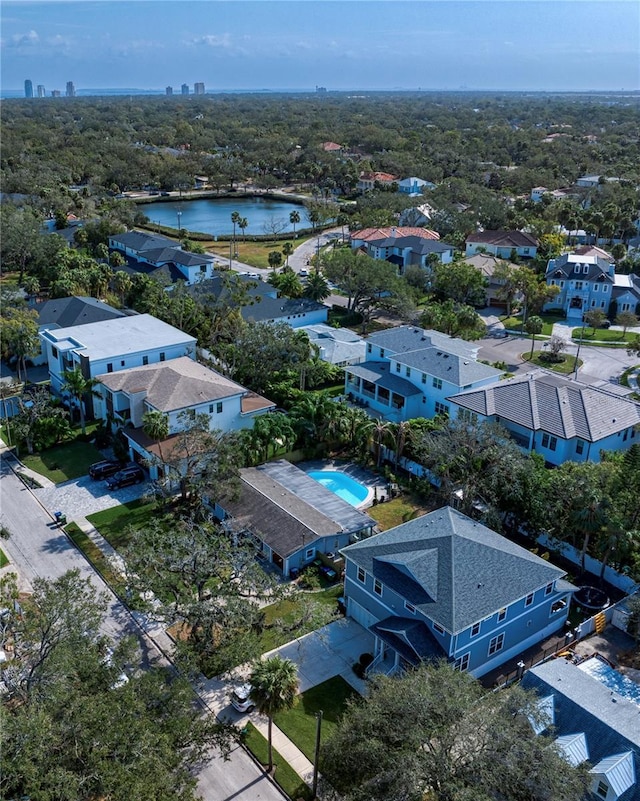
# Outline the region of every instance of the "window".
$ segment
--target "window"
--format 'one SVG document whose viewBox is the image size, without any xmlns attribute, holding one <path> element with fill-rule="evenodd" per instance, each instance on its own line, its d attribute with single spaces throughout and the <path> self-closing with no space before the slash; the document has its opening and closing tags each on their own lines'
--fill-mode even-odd
<svg viewBox="0 0 640 801">
<path fill-rule="evenodd" d="M 426 374 L 422 373 L 421 376 L 421 380 L 422 384 L 426 384 L 427 378 Z"/>
<path fill-rule="evenodd" d="M 213 414 L 214 410 L 214 406 L 213 404 L 209 404 L 209 414 Z"/>
<path fill-rule="evenodd" d="M 120 364 L 123 368 L 125 365 L 125 360 L 121 360 Z"/>
<path fill-rule="evenodd" d="M 458 411 L 458 418 L 465 422 L 470 424 L 474 424 L 477 422 L 478 418 L 476 413 L 469 410 L 460 408 Z"/>
<path fill-rule="evenodd" d="M 380 357 L 383 358 L 384 358 L 385 354 L 385 350 L 382 348 L 380 348 Z"/>
<path fill-rule="evenodd" d="M 504 642 L 504 633 L 502 633 L 491 639 L 489 644 L 488 655 L 490 656 L 502 650 Z"/>
<path fill-rule="evenodd" d="M 531 593 L 526 596 L 524 605 L 526 607 L 530 606 L 533 602 L 534 598 L 534 593 Z"/>
<path fill-rule="evenodd" d="M 563 598 L 553 603 L 551 607 L 550 614 L 552 615 L 557 613 L 565 609 L 567 604 L 566 599 L 567 598 Z"/>
<path fill-rule="evenodd" d="M 596 283 L 593 287 L 593 291 L 596 292 L 600 291 L 599 290 L 599 285 L 597 284 Z"/>
<path fill-rule="evenodd" d="M 164 352 L 160 352 L 159 356 L 159 360 L 160 362 L 164 362 L 166 358 L 166 356 Z"/>
<path fill-rule="evenodd" d="M 370 343 L 368 343 L 367 347 L 367 351 L 368 353 L 372 353 L 372 344 Z"/>
<path fill-rule="evenodd" d="M 435 401 L 435 415 L 441 415 L 447 417 L 449 416 L 449 406 L 438 401 Z"/>
<path fill-rule="evenodd" d="M 107 366 L 107 372 L 109 373 L 113 372 L 113 365 L 112 363 L 108 363 Z"/>
<path fill-rule="evenodd" d="M 602 291 L 603 293 L 607 293 L 609 289 L 609 286 L 606 284 L 602 286 Z"/>
<path fill-rule="evenodd" d="M 439 624 L 435 622 L 433 624 L 433 629 L 440 634 L 444 634 L 445 632 L 444 628 Z"/>
<path fill-rule="evenodd" d="M 406 377 L 410 377 L 411 375 L 411 371 L 410 367 L 407 366 L 405 369 L 405 373 Z"/>
<path fill-rule="evenodd" d="M 596 790 L 596 794 L 602 798 L 606 799 L 608 792 L 609 787 L 607 783 L 603 781 L 599 781 Z"/>
<path fill-rule="evenodd" d="M 542 447 L 547 448 L 552 451 L 555 451 L 557 446 L 557 438 L 546 433 L 544 433 L 542 437 L 542 442 L 541 440 Z"/>
<path fill-rule="evenodd" d="M 374 586 L 373 584 L 374 593 L 379 594 L 377 595 L 382 596 L 383 588 L 382 589 L 382 584 L 378 579 L 374 579 Z"/>
<path fill-rule="evenodd" d="M 206 273 L 206 269 L 207 269 L 206 265 L 200 265 L 199 269 L 200 273 Z"/>
<path fill-rule="evenodd" d="M 434 377 L 432 381 L 433 387 L 437 389 L 441 389 L 442 387 L 442 379 Z"/>
<path fill-rule="evenodd" d="M 218 414 L 222 413 L 223 409 L 223 403 L 221 402 L 217 402 L 216 407 L 216 413 Z"/>
<path fill-rule="evenodd" d="M 471 629 L 471 637 L 474 637 L 478 635 L 480 631 L 481 625 L 479 622 L 473 625 Z"/>
<path fill-rule="evenodd" d="M 465 672 L 468 669 L 470 661 L 470 654 L 469 652 L 461 656 L 456 659 L 454 665 L 454 670 L 457 670 L 461 672 Z"/>
<path fill-rule="evenodd" d="M 575 289 L 578 290 L 582 290 L 583 286 L 583 282 L 581 281 L 575 281 Z"/>
<path fill-rule="evenodd" d="M 53 359 L 54 358 L 58 358 L 58 352 L 57 348 L 53 347 L 51 349 Z"/>
<path fill-rule="evenodd" d="M 401 367 L 400 363 L 396 363 L 395 368 L 397 373 L 400 373 L 401 369 Z"/>
<path fill-rule="evenodd" d="M 148 355 L 144 355 L 142 358 L 142 362 L 143 366 L 149 364 L 149 359 Z"/>
<path fill-rule="evenodd" d="M 506 608 L 503 608 L 499 610 L 497 617 L 498 622 L 502 621 L 506 618 L 507 612 Z"/>
<path fill-rule="evenodd" d="M 554 587 L 553 583 L 550 583 L 546 585 L 544 594 L 547 596 L 552 593 Z"/>
<path fill-rule="evenodd" d="M 415 614 L 415 607 L 411 604 L 406 601 L 405 600 L 404 605 L 405 609 L 412 614 Z"/>
<path fill-rule="evenodd" d="M 313 558 L 315 554 L 315 550 L 314 548 L 310 548 L 305 551 L 305 559 L 308 560 Z"/>
<path fill-rule="evenodd" d="M 357 569 L 357 578 L 361 583 L 365 583 L 366 578 L 366 574 L 365 569 L 359 566 Z"/>
</svg>

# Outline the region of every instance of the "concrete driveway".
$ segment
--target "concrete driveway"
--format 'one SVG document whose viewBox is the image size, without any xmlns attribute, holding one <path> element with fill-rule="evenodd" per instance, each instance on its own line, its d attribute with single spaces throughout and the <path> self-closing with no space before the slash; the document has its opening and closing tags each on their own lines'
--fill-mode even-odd
<svg viewBox="0 0 640 801">
<path fill-rule="evenodd" d="M 96 512 L 138 499 L 151 489 L 149 481 L 116 490 L 109 490 L 105 481 L 94 481 L 88 475 L 80 478 L 71 480 L 48 488 L 37 489 L 33 491 L 36 498 L 49 512 L 62 511 L 66 516 L 69 522 Z"/>
</svg>

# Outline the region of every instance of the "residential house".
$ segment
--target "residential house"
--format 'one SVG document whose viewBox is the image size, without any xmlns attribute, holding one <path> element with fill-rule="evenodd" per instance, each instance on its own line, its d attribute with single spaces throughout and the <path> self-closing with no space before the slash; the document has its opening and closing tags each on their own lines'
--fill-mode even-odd
<svg viewBox="0 0 640 801">
<path fill-rule="evenodd" d="M 420 196 L 425 189 L 431 189 L 435 188 L 435 184 L 417 177 L 413 176 L 411 177 L 405 178 L 398 182 L 398 192 L 412 196 Z"/>
<path fill-rule="evenodd" d="M 541 720 L 535 728 L 536 733 L 547 733 L 552 736 L 564 757 L 572 766 L 587 765 L 591 780 L 589 797 L 606 801 L 640 801 L 640 728 L 639 689 L 637 684 L 616 671 L 597 657 L 592 657 L 577 665 L 565 659 L 553 659 L 533 667 L 524 674 L 522 686 L 537 693 L 540 699 Z"/>
<path fill-rule="evenodd" d="M 34 308 L 38 314 L 38 321 L 39 331 L 77 326 L 112 319 L 128 316 L 136 313 L 128 310 L 124 311 L 113 308 L 103 301 L 91 297 L 77 296 L 54 299 L 35 304 Z M 48 360 L 41 347 L 40 353 L 32 358 L 33 364 L 44 364 Z"/>
<path fill-rule="evenodd" d="M 359 363 L 365 361 L 366 355 L 366 343 L 362 337 L 346 328 L 336 328 L 323 324 L 302 327 L 311 342 L 317 348 L 319 359 L 338 366 L 345 366 Z"/>
<path fill-rule="evenodd" d="M 398 181 L 398 176 L 383 172 L 364 172 L 361 173 L 356 187 L 359 191 L 364 192 L 374 189 L 377 185 L 386 186 L 390 186 Z"/>
<path fill-rule="evenodd" d="M 148 234 L 137 231 L 130 231 L 126 233 L 109 236 L 109 248 L 125 255 L 128 262 L 128 272 L 141 273 L 157 277 L 161 276 L 171 283 L 182 280 L 191 285 L 199 281 L 212 277 L 214 270 L 214 257 L 209 254 L 198 254 L 183 250 L 182 245 L 166 237 Z"/>
<path fill-rule="evenodd" d="M 123 432 L 129 443 L 132 458 L 153 463 L 159 459 L 161 453 L 170 453 L 178 433 L 185 428 L 185 414 L 206 415 L 209 419 L 210 429 L 226 432 L 252 427 L 256 417 L 275 409 L 275 403 L 250 391 L 233 381 L 186 356 L 166 361 L 99 375 L 96 389 L 100 396 L 94 400 L 95 414 L 102 419 L 114 421 L 124 426 Z M 156 410 L 166 415 L 170 437 L 159 445 L 148 438 L 142 429 L 144 413 Z"/>
<path fill-rule="evenodd" d="M 343 150 L 343 146 L 334 142 L 329 141 L 321 143 L 321 148 L 324 152 L 331 153 L 341 153 Z"/>
<path fill-rule="evenodd" d="M 478 346 L 433 330 L 425 330 L 411 326 L 401 326 L 372 334 L 368 337 L 366 363 L 346 366 L 345 391 L 350 399 L 368 408 L 372 414 L 394 422 L 420 417 L 431 418 L 437 415 L 448 415 L 450 411 L 449 396 L 462 390 L 476 388 L 495 381 L 500 377 L 501 371 L 477 361 Z"/>
<path fill-rule="evenodd" d="M 129 368 L 166 361 L 184 356 L 195 358 L 196 339 L 174 327 L 148 314 L 140 314 L 62 328 L 39 331 L 43 351 L 48 364 L 52 390 L 59 394 L 64 383 L 63 372 L 79 367 L 86 379 L 106 373 L 117 372 Z"/>
<path fill-rule="evenodd" d="M 484 420 L 500 423 L 523 450 L 539 452 L 548 464 L 559 465 L 566 461 L 598 462 L 603 451 L 608 452 L 625 450 L 640 440 L 640 404 L 602 388 L 583 384 L 559 375 L 540 370 L 448 397 L 453 412 L 463 419 Z"/>
<path fill-rule="evenodd" d="M 337 573 L 343 563 L 338 551 L 348 543 L 371 535 L 375 521 L 343 500 L 309 476 L 304 471 L 284 460 L 277 460 L 257 467 L 240 469 L 241 488 L 238 498 L 226 500 L 215 508 L 215 512 L 229 532 L 247 537 L 255 543 L 260 557 L 280 570 L 285 577 L 295 575 L 298 570 L 318 559 Z"/>
<path fill-rule="evenodd" d="M 484 252 L 505 259 L 513 258 L 513 254 L 522 258 L 533 258 L 537 255 L 538 240 L 530 234 L 520 231 L 481 231 L 471 234 L 467 237 L 465 255 L 470 256 L 480 252 Z"/>
<path fill-rule="evenodd" d="M 551 190 L 544 187 L 533 187 L 530 192 L 530 199 L 534 202 L 540 202 L 544 196 L 548 196 L 552 200 L 561 200 L 573 197 L 576 197 L 576 193 L 570 189 L 567 188 Z"/>
<path fill-rule="evenodd" d="M 429 225 L 436 211 L 434 207 L 427 203 L 423 203 L 418 206 L 406 209 L 400 213 L 398 221 L 400 227 L 404 227 L 421 228 Z"/>
<path fill-rule="evenodd" d="M 371 669 L 390 673 L 434 659 L 446 659 L 457 669 L 480 677 L 563 628 L 567 618 L 573 586 L 563 579 L 565 572 L 481 524 L 449 507 L 444 507 L 343 549 L 347 614 L 375 635 L 375 659 Z"/>
<path fill-rule="evenodd" d="M 606 180 L 603 176 L 597 175 L 586 175 L 578 178 L 575 184 L 577 187 L 586 188 L 594 188 L 598 186 L 602 180 Z"/>
<path fill-rule="evenodd" d="M 394 227 L 361 229 L 350 234 L 351 248 L 360 250 L 371 258 L 388 261 L 396 266 L 401 275 L 409 265 L 415 265 L 430 270 L 430 256 L 435 256 L 443 263 L 449 263 L 453 260 L 454 246 L 440 241 L 437 232 L 417 227 Z"/>
<path fill-rule="evenodd" d="M 504 259 L 499 258 L 495 256 L 483 253 L 478 253 L 463 260 L 481 272 L 486 281 L 485 291 L 486 297 L 486 305 L 503 307 L 506 305 L 505 301 L 501 296 L 501 290 L 505 283 L 505 279 L 497 279 L 493 276 L 498 265 L 506 262 L 507 266 L 514 271 L 518 266 Z M 522 295 L 518 294 L 515 299 L 519 299 Z"/>
<path fill-rule="evenodd" d="M 548 285 L 560 287 L 560 292 L 543 307 L 547 310 L 560 309 L 564 311 L 568 319 L 580 323 L 584 313 L 592 309 L 598 309 L 608 315 L 614 302 L 615 315 L 623 310 L 635 313 L 640 309 L 640 277 L 633 274 L 616 274 L 614 263 L 600 255 L 603 251 L 599 248 L 589 248 L 595 255 L 585 255 L 581 253 L 567 253 L 548 262 L 545 278 Z"/>
</svg>

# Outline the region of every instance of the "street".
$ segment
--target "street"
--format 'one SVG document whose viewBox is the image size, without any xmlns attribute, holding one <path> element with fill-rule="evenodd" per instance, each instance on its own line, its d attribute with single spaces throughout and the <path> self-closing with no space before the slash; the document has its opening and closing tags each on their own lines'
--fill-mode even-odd
<svg viewBox="0 0 640 801">
<path fill-rule="evenodd" d="M 78 569 L 83 578 L 89 578 L 96 590 L 107 595 L 109 604 L 103 626 L 103 633 L 115 640 L 127 634 L 135 634 L 142 652 L 143 664 L 167 664 L 166 660 L 152 638 L 164 634 L 157 628 L 144 633 L 127 610 L 82 555 L 55 524 L 50 516 L 10 468 L 5 453 L 0 461 L 0 513 L 2 524 L 10 533 L 10 539 L 2 541 L 2 548 L 19 574 L 20 589 L 28 591 L 32 581 L 37 577 L 56 579 L 68 570 Z M 227 762 L 219 757 L 213 758 L 203 767 L 198 776 L 200 791 L 205 801 L 281 801 L 285 797 L 242 748 L 235 748 Z"/>
</svg>

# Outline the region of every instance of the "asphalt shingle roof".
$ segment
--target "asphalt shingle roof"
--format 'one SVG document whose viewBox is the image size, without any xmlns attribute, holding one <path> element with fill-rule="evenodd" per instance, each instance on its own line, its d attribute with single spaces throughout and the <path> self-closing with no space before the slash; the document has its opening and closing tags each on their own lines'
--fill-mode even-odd
<svg viewBox="0 0 640 801">
<path fill-rule="evenodd" d="M 172 247 L 176 248 L 176 242 L 165 236 L 149 234 L 141 231 L 132 230 L 122 234 L 118 234 L 110 236 L 110 241 L 116 242 L 122 246 L 133 249 L 137 251 L 146 250 L 154 248 Z"/>
<path fill-rule="evenodd" d="M 472 359 L 449 353 L 434 346 L 427 348 L 408 352 L 392 357 L 399 363 L 460 386 L 465 386 L 481 380 L 499 378 L 503 371 Z"/>
<path fill-rule="evenodd" d="M 531 430 L 539 430 L 566 439 L 578 437 L 588 442 L 595 442 L 632 426 L 640 423 L 640 404 L 601 389 L 544 372 L 534 371 L 523 376 L 510 379 L 478 389 L 461 393 L 447 398 L 459 406 L 485 416 L 496 416 Z"/>
<path fill-rule="evenodd" d="M 269 321 L 273 320 L 278 321 L 282 320 L 286 322 L 286 318 L 298 314 L 308 313 L 327 308 L 324 304 L 305 298 L 294 299 L 284 298 L 274 298 L 267 296 L 263 296 L 261 301 L 254 305 L 242 307 L 241 312 L 243 319 L 258 322 Z"/>
<path fill-rule="evenodd" d="M 354 365 L 350 365 L 345 368 L 348 373 L 352 375 L 357 376 L 378 386 L 406 397 L 422 394 L 421 390 L 419 389 L 409 381 L 399 376 L 394 373 L 390 372 L 388 363 L 376 362 L 365 362 L 365 363 Z"/>
<path fill-rule="evenodd" d="M 564 572 L 481 524 L 449 507 L 445 507 L 343 549 L 344 555 L 395 591 L 427 617 L 453 634 L 460 631 L 563 576 Z"/>
<path fill-rule="evenodd" d="M 455 354 L 468 358 L 474 358 L 479 350 L 479 346 L 461 339 L 457 339 L 443 333 L 429 329 L 425 330 L 414 326 L 405 325 L 370 334 L 366 341 L 387 351 L 387 355 L 417 350 L 421 348 L 436 347 L 448 353 Z"/>
<path fill-rule="evenodd" d="M 62 328 L 87 324 L 127 316 L 124 312 L 114 308 L 102 301 L 89 297 L 73 296 L 71 297 L 48 300 L 36 305 L 35 308 L 39 316 L 38 322 L 40 326 L 56 326 Z"/>
<path fill-rule="evenodd" d="M 490 244 L 502 247 L 510 247 L 514 248 L 523 247 L 537 247 L 539 243 L 536 238 L 529 234 L 521 231 L 487 230 L 474 233 L 469 235 L 466 240 L 467 243 Z"/>
</svg>

